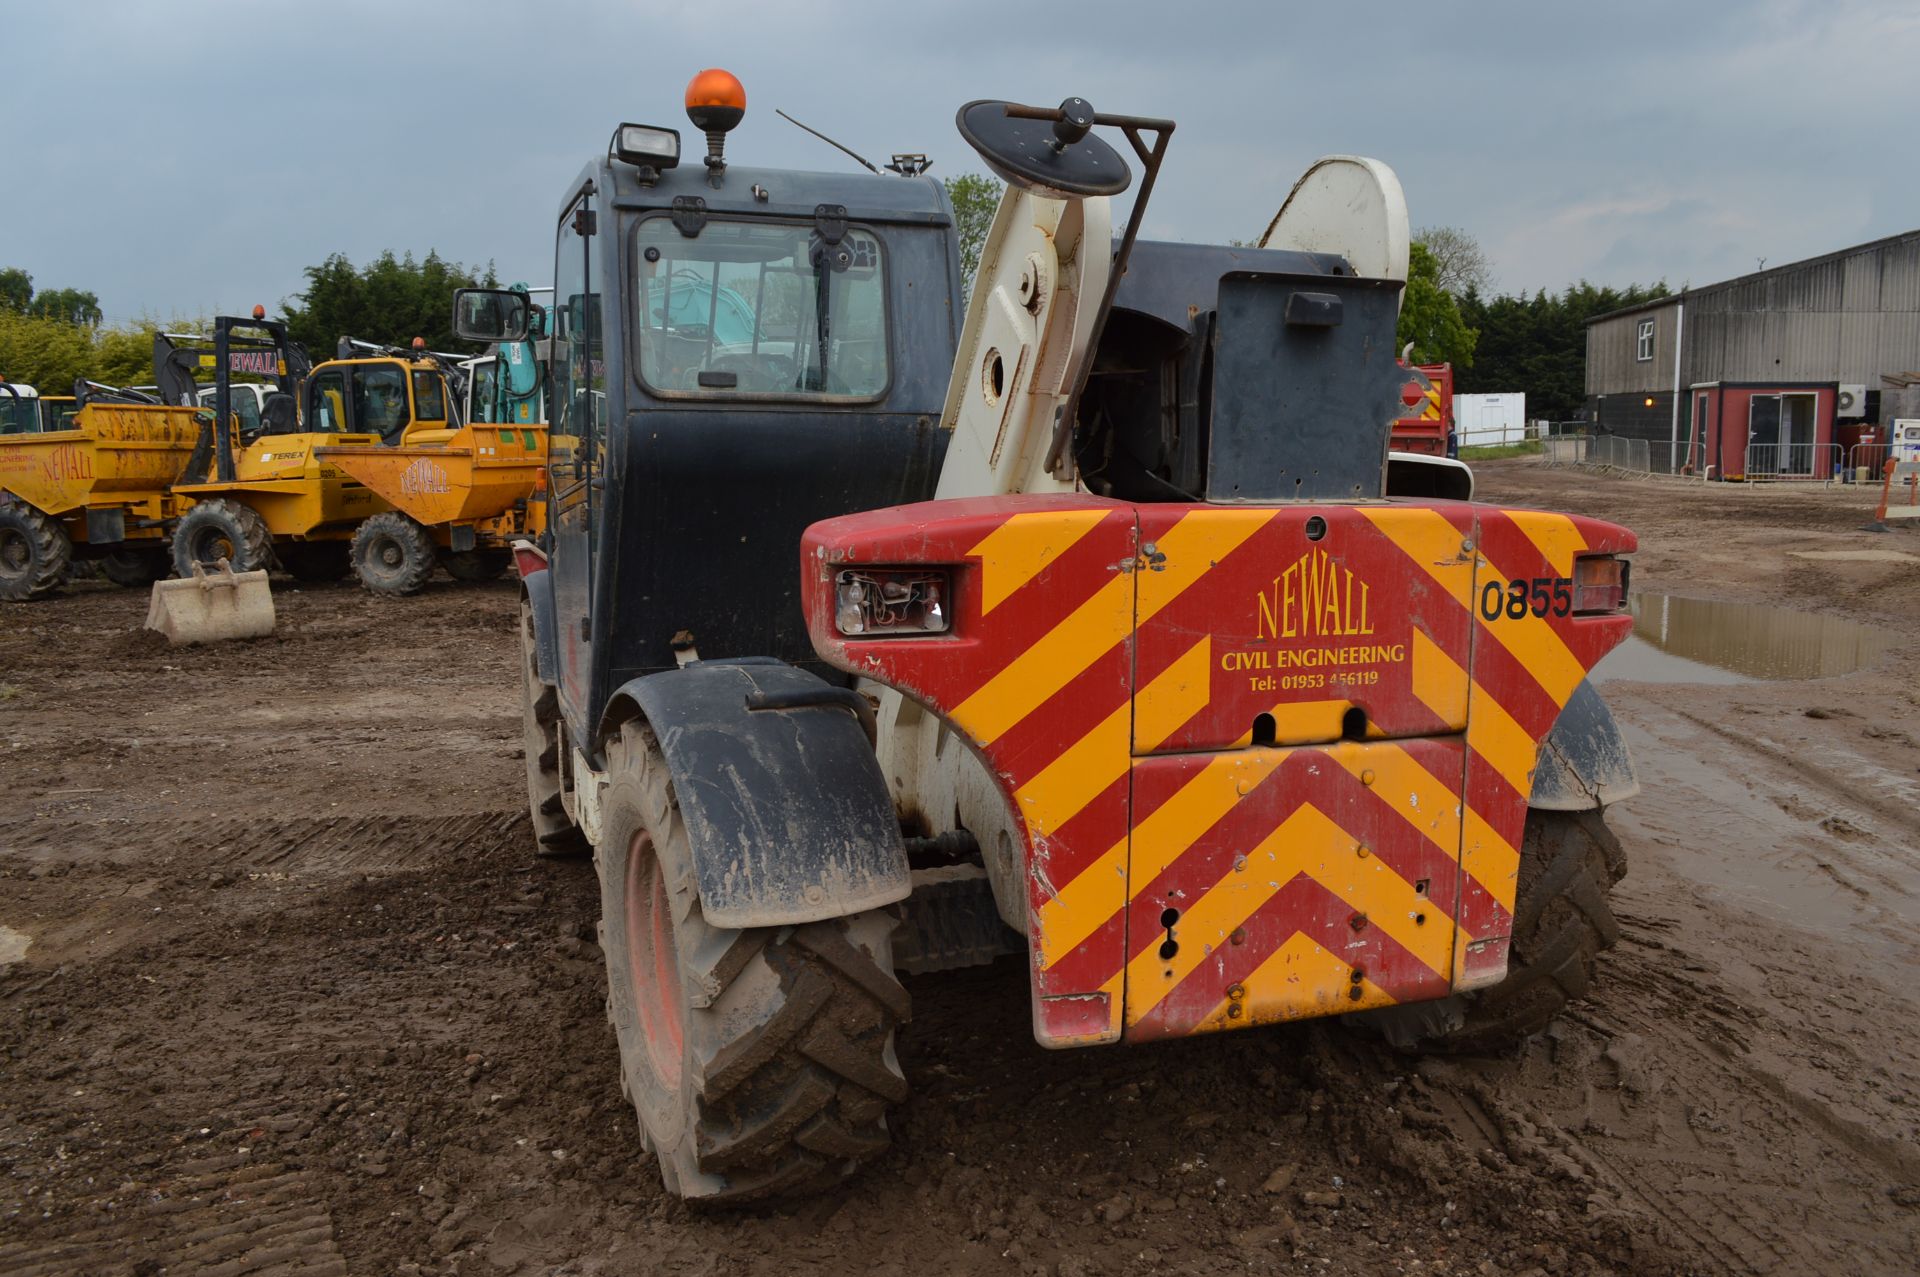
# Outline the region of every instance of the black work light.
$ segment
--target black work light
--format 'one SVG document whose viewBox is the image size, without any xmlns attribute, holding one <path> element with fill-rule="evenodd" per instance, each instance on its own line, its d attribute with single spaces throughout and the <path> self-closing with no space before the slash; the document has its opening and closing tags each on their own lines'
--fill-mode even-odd
<svg viewBox="0 0 1920 1277">
<path fill-rule="evenodd" d="M 680 156 L 680 139 L 677 129 L 622 123 L 616 130 L 611 149 L 616 158 L 630 164 L 664 170 L 676 167 Z"/>
</svg>

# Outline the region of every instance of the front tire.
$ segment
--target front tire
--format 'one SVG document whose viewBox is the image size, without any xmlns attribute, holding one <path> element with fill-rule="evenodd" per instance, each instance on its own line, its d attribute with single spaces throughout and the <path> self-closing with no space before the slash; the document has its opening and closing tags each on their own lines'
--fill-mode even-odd
<svg viewBox="0 0 1920 1277">
<path fill-rule="evenodd" d="M 405 596 L 417 594 L 424 589 L 437 563 L 436 549 L 426 528 L 404 514 L 388 511 L 368 517 L 357 529 L 352 542 L 351 557 L 354 569 L 364 587 L 374 593 Z"/>
<path fill-rule="evenodd" d="M 520 625 L 523 684 L 523 750 L 525 758 L 530 817 L 536 838 L 536 855 L 549 858 L 582 856 L 591 850 L 586 838 L 565 810 L 562 794 L 560 719 L 556 687 L 541 680 L 537 667 L 536 644 L 531 606 L 523 597 L 520 610 Z"/>
<path fill-rule="evenodd" d="M 184 579 L 191 578 L 195 562 L 209 569 L 225 558 L 235 573 L 269 569 L 273 562 L 271 534 L 262 516 L 249 506 L 227 498 L 217 497 L 197 502 L 175 525 L 171 550 L 175 574 Z"/>
<path fill-rule="evenodd" d="M 1620 930 L 1607 898 L 1611 888 L 1626 874 L 1625 854 L 1599 811 L 1566 812 L 1531 809 L 1522 846 L 1508 974 L 1495 986 L 1430 1002 L 1408 1004 L 1351 1017 L 1403 1049 L 1450 1053 L 1492 1053 L 1507 1049 L 1546 1027 L 1569 1003 L 1585 995 L 1597 973 L 1598 955 L 1618 941 Z"/>
<path fill-rule="evenodd" d="M 64 527 L 38 510 L 8 497 L 0 500 L 0 601 L 25 601 L 41 599 L 57 590 L 66 580 L 72 559 L 72 543 Z"/>
<path fill-rule="evenodd" d="M 908 1092 L 894 1049 L 894 1029 L 910 1015 L 910 1000 L 890 967 L 894 916 L 884 909 L 799 926 L 729 930 L 706 922 L 699 900 L 688 837 L 662 755 L 645 725 L 630 721 L 609 747 L 603 838 L 596 852 L 603 911 L 601 941 L 608 965 L 610 1014 L 619 1042 L 623 1083 L 669 1191 L 681 1197 L 732 1202 L 818 1191 L 838 1183 L 890 1146 L 886 1112 Z"/>
</svg>

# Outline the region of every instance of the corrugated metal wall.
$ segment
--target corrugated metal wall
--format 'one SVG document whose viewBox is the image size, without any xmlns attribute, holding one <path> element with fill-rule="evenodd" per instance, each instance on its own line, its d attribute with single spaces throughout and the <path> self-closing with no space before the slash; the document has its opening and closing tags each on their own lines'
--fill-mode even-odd
<svg viewBox="0 0 1920 1277">
<path fill-rule="evenodd" d="M 1666 306 L 1622 315 L 1592 323 L 1587 330 L 1586 392 L 1588 396 L 1671 390 L 1673 383 L 1676 316 L 1674 307 Z M 1652 360 L 1638 361 L 1638 326 L 1649 319 L 1654 322 L 1654 347 Z M 1689 313 L 1686 320 L 1690 326 L 1693 316 Z"/>
<path fill-rule="evenodd" d="M 1686 295 L 1683 383 L 1827 381 L 1864 384 L 1878 390 L 1881 373 L 1920 370 L 1920 230 L 1869 245 L 1696 290 Z M 1593 396 L 1671 388 L 1672 346 L 1662 344 L 1652 363 L 1636 362 L 1636 323 L 1653 316 L 1661 344 L 1671 339 L 1673 317 L 1669 307 L 1601 320 L 1588 327 L 1587 394 Z"/>
</svg>

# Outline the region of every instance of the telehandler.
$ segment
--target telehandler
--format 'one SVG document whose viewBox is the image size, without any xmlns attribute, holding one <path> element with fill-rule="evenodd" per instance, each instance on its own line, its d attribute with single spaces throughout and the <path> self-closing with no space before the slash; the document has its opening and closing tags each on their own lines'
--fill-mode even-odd
<svg viewBox="0 0 1920 1277">
<path fill-rule="evenodd" d="M 1593 520 L 1394 492 L 1388 438 L 1407 386 L 1393 344 L 1409 249 L 1405 198 L 1384 164 L 1337 156 L 1310 169 L 1258 250 L 1136 241 L 1172 122 L 988 101 L 961 108 L 960 133 L 1007 182 L 964 317 L 951 207 L 931 179 L 730 168 L 723 145 L 746 108 L 738 80 L 707 70 L 688 86 L 688 116 L 707 141 L 704 163 L 683 166 L 675 129 L 624 124 L 567 189 L 557 214 L 552 423 L 582 446 L 550 467 L 555 512 L 547 537 L 519 545 L 528 798 L 541 852 L 593 851 L 622 1084 L 670 1191 L 726 1202 L 828 1187 L 888 1147 L 887 1111 L 908 1092 L 893 1041 L 911 1006 L 897 975 L 1025 955 L 1036 1039 L 1050 1047 L 1145 1041 L 1340 1014 L 1406 1048 L 1487 1049 L 1534 1031 L 1583 990 L 1616 930 L 1605 896 L 1625 867 L 1602 814 L 1637 788 L 1620 734 L 1585 674 L 1626 632 L 1627 530 Z M 757 303 L 734 340 L 654 298 L 689 276 Z M 487 342 L 525 335 L 524 295 L 470 291 L 456 296 L 456 330 Z M 1133 171 L 1095 126 L 1121 131 L 1144 176 L 1117 245 L 1109 212 Z"/>
</svg>

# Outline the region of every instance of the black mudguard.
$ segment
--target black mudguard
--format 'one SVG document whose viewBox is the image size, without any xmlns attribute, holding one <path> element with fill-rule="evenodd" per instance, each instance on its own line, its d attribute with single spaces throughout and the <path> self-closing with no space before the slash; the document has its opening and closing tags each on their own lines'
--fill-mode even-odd
<svg viewBox="0 0 1920 1277">
<path fill-rule="evenodd" d="M 1564 706 L 1550 734 L 1540 743 L 1529 804 L 1533 808 L 1562 811 L 1579 811 L 1608 806 L 1631 797 L 1640 790 L 1626 743 L 1614 716 L 1589 681 L 1583 680 Z"/>
<path fill-rule="evenodd" d="M 540 679 L 548 683 L 557 683 L 559 666 L 558 653 L 558 633 L 550 570 L 542 569 L 525 575 L 522 579 L 524 592 L 530 606 L 535 642 L 536 669 Z"/>
<path fill-rule="evenodd" d="M 905 899 L 911 892 L 910 870 L 894 806 L 852 693 L 785 663 L 764 659 L 737 663 L 701 662 L 629 681 L 612 696 L 595 742 L 596 749 L 623 722 L 637 715 L 648 721 L 660 745 L 690 839 L 702 908 L 708 922 L 726 929 L 797 924 L 853 914 Z"/>
</svg>

